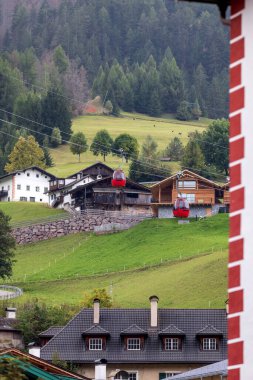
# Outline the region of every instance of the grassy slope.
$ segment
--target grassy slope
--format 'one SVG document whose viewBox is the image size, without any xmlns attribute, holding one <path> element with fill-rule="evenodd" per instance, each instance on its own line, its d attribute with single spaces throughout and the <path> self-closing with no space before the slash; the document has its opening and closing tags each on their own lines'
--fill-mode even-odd
<svg viewBox="0 0 253 380">
<path fill-rule="evenodd" d="M 228 219 L 226 215 L 220 215 L 201 222 L 193 222 L 188 225 L 177 225 L 175 220 L 156 220 L 146 221 L 132 229 L 118 234 L 99 236 L 80 234 L 51 240 L 18 248 L 13 280 L 26 290 L 26 295 L 21 298 L 38 297 L 53 303 L 74 303 L 79 302 L 84 292 L 96 287 L 105 287 L 111 289 L 110 284 L 113 284 L 113 295 L 115 303 L 121 306 L 135 306 L 139 303 L 144 306 L 147 297 L 152 293 L 157 293 L 172 307 L 208 307 L 207 302 L 211 301 L 211 307 L 221 307 L 226 293 L 226 256 L 228 225 Z M 161 257 L 163 261 L 161 266 L 147 267 L 161 263 Z M 23 281 L 26 273 L 26 282 Z M 209 251 L 208 255 L 202 254 Z M 95 275 L 102 272 L 101 276 Z"/>
<path fill-rule="evenodd" d="M 156 119 L 143 115 L 124 113 L 124 117 L 118 118 L 107 116 L 81 116 L 74 119 L 72 127 L 73 132 L 83 131 L 90 145 L 92 140 L 97 132 L 102 129 L 107 129 L 113 138 L 122 133 L 128 133 L 136 137 L 140 145 L 149 133 L 157 142 L 159 149 L 164 149 L 171 139 L 176 136 L 180 136 L 184 145 L 187 141 L 189 133 L 197 129 L 201 131 L 211 122 L 207 119 L 201 119 L 200 121 L 188 122 L 183 123 L 171 118 L 167 117 Z M 79 170 L 84 167 L 93 163 L 98 160 L 103 161 L 102 156 L 96 157 L 89 151 L 81 155 L 81 163 L 78 163 L 77 156 L 73 156 L 68 145 L 64 145 L 59 148 L 52 150 L 52 155 L 55 165 L 50 171 L 54 174 L 60 176 L 65 176 Z M 120 162 L 119 158 L 111 155 L 106 158 L 107 163 L 113 167 L 117 167 Z M 170 163 L 169 165 L 173 171 L 177 171 L 179 167 L 178 163 Z M 126 172 L 129 165 L 125 165 Z"/>
<path fill-rule="evenodd" d="M 53 209 L 44 204 L 21 202 L 0 202 L 0 210 L 1 210 L 8 215 L 11 216 L 11 223 L 15 223 L 27 221 L 32 221 L 34 222 L 39 219 L 57 215 L 65 212 L 58 209 Z"/>
<path fill-rule="evenodd" d="M 22 302 L 30 298 L 36 297 L 49 304 L 61 304 L 65 303 L 76 304 L 81 303 L 84 294 L 91 291 L 95 288 L 106 288 L 108 292 L 112 294 L 114 306 L 123 307 L 149 307 L 148 297 L 153 294 L 157 294 L 160 298 L 159 307 L 184 308 L 223 308 L 227 295 L 227 252 L 223 251 L 224 253 L 218 252 L 205 256 L 198 256 L 186 262 L 182 261 L 169 265 L 165 265 L 157 268 L 153 268 L 142 271 L 126 272 L 122 274 L 112 274 L 86 279 L 73 279 L 62 281 L 38 282 L 35 283 L 19 284 L 25 291 L 24 295 L 15 302 Z"/>
<path fill-rule="evenodd" d="M 100 236 L 80 234 L 79 241 L 77 236 L 65 237 L 61 239 L 56 239 L 26 246 L 18 249 L 16 255 L 17 262 L 15 266 L 13 280 L 20 281 L 26 273 L 26 280 L 35 281 L 43 279 L 50 280 L 57 279 L 59 275 L 63 277 L 84 276 L 109 272 L 125 271 L 123 269 L 134 269 L 149 265 L 156 265 L 165 260 L 179 260 L 200 254 L 211 250 L 215 251 L 227 247 L 227 215 L 220 215 L 210 219 L 198 222 L 193 222 L 187 225 L 178 225 L 177 220 L 148 220 L 129 230 L 120 233 Z M 36 258 L 36 274 L 32 258 Z"/>
</svg>

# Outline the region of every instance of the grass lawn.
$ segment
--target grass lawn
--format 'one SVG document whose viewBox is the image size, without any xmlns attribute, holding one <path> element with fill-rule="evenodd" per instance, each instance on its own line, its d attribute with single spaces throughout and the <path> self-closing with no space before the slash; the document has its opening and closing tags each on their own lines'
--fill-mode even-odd
<svg viewBox="0 0 253 380">
<path fill-rule="evenodd" d="M 173 137 L 178 136 L 185 145 L 187 142 L 189 133 L 198 130 L 201 132 L 208 126 L 210 120 L 204 118 L 193 122 L 180 122 L 174 119 L 170 115 L 166 115 L 162 118 L 154 118 L 139 114 L 133 114 L 123 113 L 122 117 L 118 118 L 110 116 L 103 116 L 91 115 L 81 116 L 73 119 L 72 129 L 74 133 L 80 131 L 84 133 L 90 145 L 96 133 L 102 129 L 106 129 L 114 139 L 121 133 L 128 133 L 136 137 L 140 145 L 148 134 L 152 136 L 156 141 L 158 145 L 158 149 L 161 150 L 165 148 Z M 58 176 L 67 176 L 97 161 L 103 161 L 103 156 L 94 156 L 89 150 L 85 153 L 81 155 L 81 163 L 78 162 L 78 157 L 73 155 L 70 151 L 69 145 L 64 145 L 51 151 L 52 156 L 55 164 L 55 167 L 49 169 L 50 172 Z M 116 167 L 120 164 L 121 160 L 117 157 L 110 155 L 106 157 L 106 162 L 109 166 Z M 179 163 L 169 163 L 168 165 L 174 173 L 180 168 Z M 125 171 L 127 172 L 129 166 L 125 163 Z"/>
<path fill-rule="evenodd" d="M 159 307 L 180 308 L 225 308 L 224 303 L 227 297 L 227 252 L 223 251 L 203 256 L 199 256 L 187 261 L 176 262 L 172 265 L 166 264 L 159 267 L 140 271 L 127 272 L 119 274 L 110 274 L 99 277 L 95 277 L 88 279 L 72 279 L 61 281 L 37 282 L 35 283 L 19 284 L 24 290 L 24 295 L 15 301 L 15 303 L 22 303 L 26 300 L 36 297 L 41 301 L 50 304 L 60 305 L 64 303 L 75 304 L 80 304 L 86 292 L 90 292 L 95 288 L 105 288 L 111 294 L 114 306 L 123 307 L 149 307 L 148 297 L 153 294 L 160 296 Z"/>
<path fill-rule="evenodd" d="M 140 272 L 147 269 L 150 274 L 159 264 L 172 266 L 181 264 L 188 268 L 191 258 L 199 257 L 206 253 L 216 252 L 222 256 L 227 247 L 228 225 L 228 215 L 218 215 L 199 222 L 193 221 L 187 225 L 178 225 L 176 220 L 147 220 L 127 231 L 110 235 L 76 234 L 24 246 L 19 246 L 16 251 L 16 262 L 14 266 L 12 282 L 19 283 L 29 291 L 28 296 L 32 295 L 40 282 L 42 288 L 51 281 L 56 291 L 59 284 L 63 287 L 67 284 L 71 284 L 74 279 L 89 284 L 89 288 L 95 286 L 104 286 L 100 279 L 105 278 L 131 276 L 134 271 Z M 50 291 L 47 296 L 57 299 L 58 295 Z M 151 286 L 155 286 L 157 282 L 147 282 Z M 130 280 L 129 289 L 133 286 Z M 107 275 L 99 278 L 98 275 Z M 142 287 L 142 281 L 138 286 Z"/>
<path fill-rule="evenodd" d="M 65 213 L 65 211 L 58 209 L 51 209 L 48 205 L 44 204 L 23 202 L 0 202 L 0 210 L 1 210 L 8 215 L 11 216 L 11 224 L 22 222 L 30 221 L 34 222 L 40 219 L 58 215 L 59 214 Z"/>
</svg>

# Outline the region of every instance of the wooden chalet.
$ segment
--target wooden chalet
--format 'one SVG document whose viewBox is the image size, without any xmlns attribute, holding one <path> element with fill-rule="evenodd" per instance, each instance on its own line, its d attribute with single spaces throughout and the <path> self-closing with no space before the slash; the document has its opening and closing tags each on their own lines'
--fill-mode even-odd
<svg viewBox="0 0 253 380">
<path fill-rule="evenodd" d="M 150 210 L 151 199 L 152 195 L 150 189 L 142 185 L 128 179 L 127 179 L 125 187 L 121 188 L 113 187 L 111 184 L 112 175 L 111 175 L 101 179 L 98 179 L 70 191 L 72 201 L 71 202 L 74 207 L 83 210 L 90 208 L 94 208 L 108 210 L 115 210 L 144 211 L 146 212 Z"/>
<path fill-rule="evenodd" d="M 174 203 L 179 193 L 183 194 L 189 202 L 191 209 L 191 216 L 203 216 L 210 213 L 219 211 L 220 206 L 225 204 L 224 193 L 226 196 L 226 204 L 230 203 L 227 196 L 228 190 L 228 185 L 221 186 L 216 183 L 197 174 L 189 170 L 184 170 L 179 174 L 181 175 L 175 174 L 150 187 L 152 194 L 152 209 L 155 216 L 162 217 L 172 217 L 172 211 Z"/>
<path fill-rule="evenodd" d="M 81 177 L 88 176 L 92 177 L 95 179 L 101 179 L 112 175 L 114 171 L 112 168 L 105 164 L 101 162 L 96 162 L 98 163 L 93 164 L 88 167 L 83 169 L 76 173 L 75 173 L 68 177 L 66 178 L 74 178 L 78 179 L 81 175 Z"/>
</svg>

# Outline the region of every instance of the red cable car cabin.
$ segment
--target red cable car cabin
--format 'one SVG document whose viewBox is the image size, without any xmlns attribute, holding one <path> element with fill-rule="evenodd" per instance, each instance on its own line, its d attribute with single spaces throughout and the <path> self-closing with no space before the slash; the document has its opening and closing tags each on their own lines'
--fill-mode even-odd
<svg viewBox="0 0 253 380">
<path fill-rule="evenodd" d="M 112 182 L 111 181 L 113 187 L 125 187 L 126 185 L 126 178 L 124 173 L 122 169 L 118 169 L 114 171 L 113 175 Z"/>
<path fill-rule="evenodd" d="M 186 198 L 180 197 L 178 197 L 175 202 L 174 204 L 173 211 L 173 216 L 179 218 L 187 218 L 189 215 L 190 210 L 189 208 L 189 204 Z"/>
</svg>

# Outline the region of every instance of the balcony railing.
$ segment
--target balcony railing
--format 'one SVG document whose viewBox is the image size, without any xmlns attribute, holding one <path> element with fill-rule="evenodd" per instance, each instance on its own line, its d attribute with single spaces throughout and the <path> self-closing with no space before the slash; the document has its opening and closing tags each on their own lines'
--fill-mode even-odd
<svg viewBox="0 0 253 380">
<path fill-rule="evenodd" d="M 0 190 L 0 198 L 5 197 L 9 196 L 8 195 L 8 190 Z"/>
</svg>

